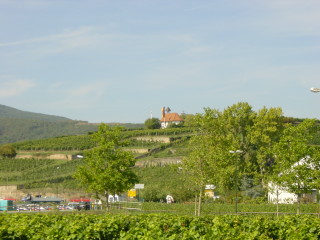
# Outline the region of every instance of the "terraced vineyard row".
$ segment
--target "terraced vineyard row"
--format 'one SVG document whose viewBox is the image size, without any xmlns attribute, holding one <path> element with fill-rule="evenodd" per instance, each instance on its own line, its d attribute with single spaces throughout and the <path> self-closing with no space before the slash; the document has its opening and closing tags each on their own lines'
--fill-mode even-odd
<svg viewBox="0 0 320 240">
<path fill-rule="evenodd" d="M 93 140 L 91 135 L 80 135 L 78 136 L 69 136 L 61 137 L 46 139 L 26 141 L 17 143 L 14 143 L 13 146 L 19 151 L 23 150 L 24 151 L 40 151 L 38 150 L 46 151 L 50 150 L 55 151 L 59 151 L 82 150 L 89 149 L 95 146 L 95 144 Z"/>
<path fill-rule="evenodd" d="M 40 181 L 57 182 L 59 178 L 68 178 L 72 175 L 76 168 L 82 161 L 81 159 L 78 159 L 70 161 L 61 160 L 41 159 L 0 159 L 0 170 L 1 174 L 0 179 L 0 185 L 15 184 L 23 184 Z"/>
<path fill-rule="evenodd" d="M 93 139 L 91 135 L 78 135 L 76 136 L 66 136 L 47 139 L 35 140 L 25 141 L 12 144 L 18 151 L 51 151 L 80 151 L 93 148 L 96 144 Z M 124 137 L 129 139 L 140 136 L 168 136 L 173 138 L 177 138 L 192 134 L 193 129 L 189 128 L 180 128 L 176 129 L 167 129 L 145 130 L 127 130 L 123 131 Z M 132 140 L 130 145 L 135 146 L 148 147 L 156 145 L 153 141 L 142 141 Z"/>
</svg>

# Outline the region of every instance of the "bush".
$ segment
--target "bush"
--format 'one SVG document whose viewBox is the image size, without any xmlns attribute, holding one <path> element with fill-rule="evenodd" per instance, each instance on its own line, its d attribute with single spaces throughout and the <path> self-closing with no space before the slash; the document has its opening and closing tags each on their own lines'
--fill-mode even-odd
<svg viewBox="0 0 320 240">
<path fill-rule="evenodd" d="M 147 119 L 144 123 L 144 124 L 147 130 L 148 129 L 159 129 L 161 126 L 160 120 L 157 118 L 149 118 L 151 119 Z"/>
<path fill-rule="evenodd" d="M 15 148 L 11 145 L 3 145 L 1 146 L 0 147 L 0 156 L 6 158 L 14 158 L 16 155 L 17 154 Z"/>
</svg>

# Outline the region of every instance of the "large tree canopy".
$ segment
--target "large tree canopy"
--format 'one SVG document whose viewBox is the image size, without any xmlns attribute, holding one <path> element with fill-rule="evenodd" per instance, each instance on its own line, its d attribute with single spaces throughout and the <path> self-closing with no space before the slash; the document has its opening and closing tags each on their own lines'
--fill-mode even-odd
<svg viewBox="0 0 320 240">
<path fill-rule="evenodd" d="M 192 153 L 183 162 L 184 168 L 197 183 L 201 185 L 206 182 L 216 185 L 220 191 L 234 189 L 236 179 L 235 175 L 239 173 L 239 177 L 245 176 L 256 179 L 261 184 L 271 170 L 269 167 L 273 160 L 273 156 L 271 150 L 273 145 L 279 138 L 284 127 L 281 108 L 263 108 L 257 112 L 253 111 L 251 106 L 247 103 L 240 102 L 229 107 L 222 111 L 215 109 L 205 108 L 204 114 L 198 114 L 195 118 L 195 125 L 198 126 L 198 133 L 191 142 Z M 242 154 L 237 155 L 229 153 L 231 151 L 241 150 Z"/>
<path fill-rule="evenodd" d="M 98 195 L 98 194 L 105 195 L 108 203 L 108 195 L 123 192 L 131 188 L 137 181 L 137 176 L 130 170 L 134 166 L 135 160 L 131 152 L 127 151 L 124 151 L 122 147 L 126 146 L 126 142 L 121 137 L 122 127 L 116 127 L 112 128 L 105 124 L 101 124 L 98 131 L 93 136 L 97 143 L 97 147 L 85 152 L 85 163 L 78 168 L 74 176 L 85 188 L 87 192 L 92 192 Z"/>
<path fill-rule="evenodd" d="M 314 137 L 315 134 L 319 131 L 319 127 L 315 120 L 308 119 L 296 126 L 291 126 L 285 129 L 280 141 L 275 145 L 273 149 L 275 156 L 275 161 L 273 167 L 273 173 L 270 180 L 277 185 L 290 192 L 297 194 L 299 203 L 303 193 L 309 193 L 313 189 L 319 189 L 320 161 L 320 155 L 318 147 L 310 144 L 310 142 Z"/>
</svg>

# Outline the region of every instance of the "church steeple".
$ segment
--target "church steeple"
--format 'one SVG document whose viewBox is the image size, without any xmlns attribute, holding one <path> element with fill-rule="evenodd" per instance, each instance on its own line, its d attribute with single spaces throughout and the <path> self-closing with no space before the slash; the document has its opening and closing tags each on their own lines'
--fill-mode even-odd
<svg viewBox="0 0 320 240">
<path fill-rule="evenodd" d="M 161 112 L 162 110 L 162 118 L 166 117 L 165 116 L 165 110 L 166 112 L 165 107 L 162 107 Z"/>
</svg>

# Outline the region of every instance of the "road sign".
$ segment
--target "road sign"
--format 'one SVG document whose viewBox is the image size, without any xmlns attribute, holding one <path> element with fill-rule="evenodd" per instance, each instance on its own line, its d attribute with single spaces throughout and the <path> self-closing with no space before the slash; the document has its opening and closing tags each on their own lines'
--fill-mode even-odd
<svg viewBox="0 0 320 240">
<path fill-rule="evenodd" d="M 136 189 L 132 189 L 128 191 L 128 197 L 132 197 L 132 198 L 137 196 Z"/>
<path fill-rule="evenodd" d="M 135 184 L 134 188 L 137 189 L 144 189 L 144 184 Z"/>
</svg>

